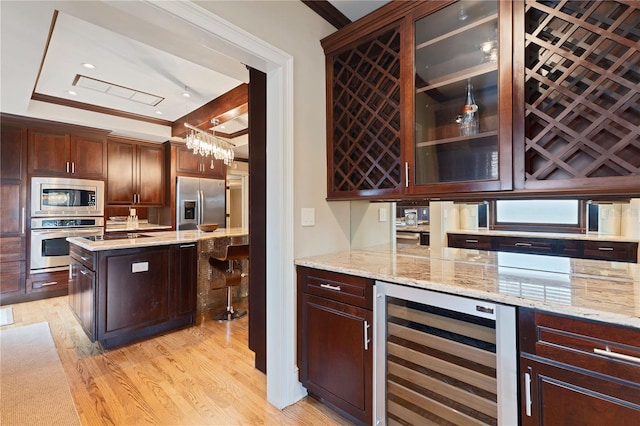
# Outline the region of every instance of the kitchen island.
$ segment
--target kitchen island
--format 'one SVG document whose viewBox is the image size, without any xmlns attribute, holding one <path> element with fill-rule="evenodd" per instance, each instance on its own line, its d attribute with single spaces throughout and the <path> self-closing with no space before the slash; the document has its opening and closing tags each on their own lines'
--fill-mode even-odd
<svg viewBox="0 0 640 426">
<path fill-rule="evenodd" d="M 70 259 L 69 302 L 74 313 L 92 341 L 99 341 L 106 349 L 193 324 L 198 310 L 199 281 L 208 287 L 215 287 L 210 274 L 199 280 L 199 260 L 202 252 L 198 247 L 204 247 L 207 253 L 224 248 L 228 244 L 248 238 L 246 230 L 238 229 L 221 229 L 214 232 L 188 231 L 169 231 L 146 234 L 105 235 L 101 240 L 77 237 L 68 239 L 70 246 Z"/>
</svg>

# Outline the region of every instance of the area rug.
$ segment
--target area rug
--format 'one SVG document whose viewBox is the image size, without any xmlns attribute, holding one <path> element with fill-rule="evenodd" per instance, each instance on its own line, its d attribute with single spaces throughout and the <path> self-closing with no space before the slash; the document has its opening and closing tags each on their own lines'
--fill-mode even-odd
<svg viewBox="0 0 640 426">
<path fill-rule="evenodd" d="M 32 426 L 37 425 L 80 425 L 79 416 L 75 407 L 66 377 L 47 323 L 43 322 L 34 324 L 0 330 L 0 425 Z"/>
<path fill-rule="evenodd" d="M 9 325 L 14 323 L 14 320 L 12 307 L 8 307 L 4 308 L 0 308 L 0 326 Z"/>
</svg>

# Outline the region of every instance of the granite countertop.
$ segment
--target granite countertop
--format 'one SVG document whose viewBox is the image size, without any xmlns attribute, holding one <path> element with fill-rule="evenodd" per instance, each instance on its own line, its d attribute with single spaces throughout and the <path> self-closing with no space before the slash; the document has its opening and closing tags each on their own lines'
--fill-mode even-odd
<svg viewBox="0 0 640 426">
<path fill-rule="evenodd" d="M 182 244 L 196 242 L 201 240 L 226 237 L 231 237 L 248 235 L 248 230 L 244 228 L 221 228 L 211 232 L 205 232 L 197 230 L 179 231 L 165 231 L 145 233 L 143 228 L 134 229 L 140 236 L 136 238 L 110 239 L 97 241 L 93 241 L 80 237 L 71 237 L 67 238 L 68 241 L 90 251 L 97 251 L 134 248 L 168 245 L 173 244 Z"/>
<path fill-rule="evenodd" d="M 558 233 L 536 232 L 514 231 L 503 231 L 483 229 L 461 229 L 459 230 L 450 230 L 446 233 L 478 235 L 497 236 L 529 237 L 579 240 L 603 241 L 616 242 L 639 242 L 640 236 L 636 238 L 626 237 L 609 234 L 594 232 L 588 232 L 584 234 L 572 233 Z"/>
<path fill-rule="evenodd" d="M 640 328 L 640 265 L 631 263 L 591 260 L 512 253 L 450 248 L 434 249 L 413 245 L 399 245 L 395 251 L 390 244 L 362 249 L 356 249 L 324 255 L 295 259 L 296 265 L 348 274 L 516 306 L 536 308 L 547 311 L 611 323 Z"/>
<path fill-rule="evenodd" d="M 168 230 L 172 228 L 170 225 L 162 225 L 150 223 L 145 220 L 140 220 L 138 226 L 134 228 L 126 222 L 121 222 L 108 220 L 106 223 L 105 230 L 106 233 L 113 232 L 136 231 L 161 230 Z"/>
<path fill-rule="evenodd" d="M 396 225 L 396 232 L 400 231 L 401 233 L 402 231 L 409 232 L 427 232 L 427 234 L 430 230 L 430 225 L 420 225 L 412 226 L 400 225 Z"/>
</svg>

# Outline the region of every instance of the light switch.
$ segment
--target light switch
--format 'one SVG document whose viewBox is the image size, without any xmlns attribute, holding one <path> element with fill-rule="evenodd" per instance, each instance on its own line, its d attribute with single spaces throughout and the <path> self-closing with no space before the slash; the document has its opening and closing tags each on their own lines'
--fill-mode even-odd
<svg viewBox="0 0 640 426">
<path fill-rule="evenodd" d="M 301 211 L 301 226 L 314 226 L 315 224 L 315 208 L 302 208 Z"/>
<path fill-rule="evenodd" d="M 387 220 L 387 209 L 385 208 L 379 208 L 379 222 L 386 222 Z"/>
</svg>

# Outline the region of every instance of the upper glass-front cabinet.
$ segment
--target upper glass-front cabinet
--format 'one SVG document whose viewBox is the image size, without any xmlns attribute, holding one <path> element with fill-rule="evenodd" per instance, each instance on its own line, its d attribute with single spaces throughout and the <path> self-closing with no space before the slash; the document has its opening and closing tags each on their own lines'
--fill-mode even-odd
<svg viewBox="0 0 640 426">
<path fill-rule="evenodd" d="M 511 81 L 510 60 L 501 65 L 501 56 L 509 57 L 511 41 L 511 2 L 481 1 L 459 1 L 414 20 L 414 89 L 415 128 L 413 158 L 407 165 L 408 170 L 413 163 L 413 170 L 408 172 L 410 191 L 420 193 L 481 191 L 510 189 L 511 185 Z M 501 19 L 510 24 L 500 26 Z"/>
</svg>

